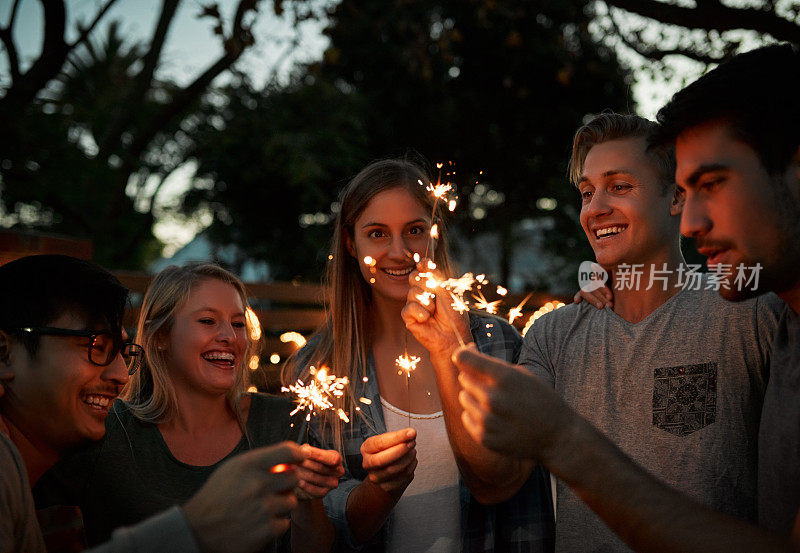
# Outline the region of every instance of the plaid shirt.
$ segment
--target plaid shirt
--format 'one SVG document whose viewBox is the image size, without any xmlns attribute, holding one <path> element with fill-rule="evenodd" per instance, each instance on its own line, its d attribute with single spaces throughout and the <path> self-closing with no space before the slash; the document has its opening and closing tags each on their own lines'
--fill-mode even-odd
<svg viewBox="0 0 800 553">
<path fill-rule="evenodd" d="M 479 504 L 460 479 L 462 553 L 541 553 L 554 551 L 554 520 L 549 475 L 544 469 L 537 465 L 527 481 L 515 496 L 500 504 L 489 506 Z M 362 415 L 343 428 L 343 439 L 345 475 L 341 478 L 338 487 L 328 493 L 324 499 L 325 509 L 337 529 L 338 551 L 384 552 L 385 528 L 393 522 L 391 516 L 382 530 L 367 544 L 357 545 L 348 525 L 345 511 L 349 493 L 368 476 L 362 466 L 361 445 L 368 437 L 386 432 L 373 358 L 370 354 L 366 383 L 359 379 L 351 383 L 355 397 L 365 397 L 372 400 L 370 405 L 360 405 Z M 470 329 L 478 351 L 511 362 L 516 362 L 522 343 L 519 333 L 508 322 L 495 317 L 470 314 Z M 311 434 L 320 436 L 312 421 Z M 333 447 L 329 442 L 321 447 Z"/>
</svg>

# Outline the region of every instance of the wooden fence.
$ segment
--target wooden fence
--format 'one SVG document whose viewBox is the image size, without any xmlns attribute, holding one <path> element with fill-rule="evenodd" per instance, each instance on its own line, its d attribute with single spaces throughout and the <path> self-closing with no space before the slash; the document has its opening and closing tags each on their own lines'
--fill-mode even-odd
<svg viewBox="0 0 800 553">
<path fill-rule="evenodd" d="M 253 379 L 259 389 L 274 391 L 277 385 L 280 365 L 298 347 L 294 342 L 281 340 L 281 334 L 294 330 L 306 338 L 324 322 L 323 289 L 318 285 L 280 282 L 276 283 L 264 283 L 246 282 L 246 286 L 252 307 L 260 322 L 264 344 L 260 365 L 253 373 Z M 142 298 L 153 275 L 136 272 L 114 271 L 115 276 L 132 292 L 131 306 L 126 313 L 125 325 L 129 328 L 135 327 Z M 534 291 L 522 307 L 522 315 L 512 323 L 521 331 L 534 312 L 549 302 L 568 302 L 572 299 Z M 509 309 L 522 303 L 528 295 L 510 294 L 502 298 L 490 286 L 482 290 L 488 301 L 503 300 L 499 316 L 506 316 Z"/>
</svg>

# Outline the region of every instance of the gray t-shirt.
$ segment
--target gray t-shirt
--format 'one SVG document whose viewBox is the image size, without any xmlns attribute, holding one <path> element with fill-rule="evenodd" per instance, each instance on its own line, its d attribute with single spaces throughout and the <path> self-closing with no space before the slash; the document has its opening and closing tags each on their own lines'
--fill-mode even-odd
<svg viewBox="0 0 800 553">
<path fill-rule="evenodd" d="M 0 552 L 7 553 L 27 552 L 34 553 L 45 553 L 45 546 L 34 512 L 34 505 L 29 486 L 25 465 L 17 449 L 11 440 L 0 430 Z"/>
<path fill-rule="evenodd" d="M 794 520 L 800 506 L 800 316 L 787 307 L 773 343 L 770 381 L 765 396 L 759 440 L 759 521 L 761 525 L 780 534 L 787 535 L 791 532 Z"/>
<path fill-rule="evenodd" d="M 784 304 L 773 294 L 738 303 L 726 302 L 713 290 L 682 290 L 639 323 L 631 324 L 609 309 L 599 310 L 585 302 L 564 307 L 539 319 L 525 337 L 519 362 L 554 386 L 559 395 L 640 465 L 670 485 L 702 503 L 746 520 L 756 520 L 756 481 L 757 435 L 772 337 Z M 556 552 L 593 552 L 630 551 L 625 544 L 560 480 L 557 487 Z"/>
</svg>

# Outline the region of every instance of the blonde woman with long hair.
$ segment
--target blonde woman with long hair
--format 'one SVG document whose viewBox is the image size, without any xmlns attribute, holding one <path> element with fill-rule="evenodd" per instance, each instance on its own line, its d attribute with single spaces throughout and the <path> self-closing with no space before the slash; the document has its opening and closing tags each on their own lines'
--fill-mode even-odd
<svg viewBox="0 0 800 553">
<path fill-rule="evenodd" d="M 404 160 L 381 160 L 368 165 L 341 192 L 326 280 L 328 320 L 285 368 L 284 381 L 308 380 L 311 367 L 327 366 L 335 376 L 350 378 L 349 423 L 335 417 L 312 419 L 310 436 L 322 447 L 337 447 L 344 456 L 345 474 L 338 487 L 323 500 L 345 550 L 434 552 L 465 551 L 545 551 L 552 538 L 552 517 L 547 484 L 540 469 L 531 476 L 531 466 L 493 454 L 470 439 L 461 425 L 456 372 L 445 351 L 453 335 L 434 337 L 431 323 L 407 321 L 431 351 L 407 331 L 402 314 L 417 267 L 412 258 L 429 253 L 441 273 L 450 275 L 451 266 L 447 250 L 447 232 L 441 213 L 425 189 L 429 177 L 417 164 Z M 511 361 L 516 358 L 521 342 L 519 334 L 505 321 L 486 315 L 459 316 L 448 314 L 464 342 L 475 342 L 480 351 Z M 411 378 L 399 373 L 394 360 L 403 353 L 420 359 Z M 432 224 L 439 225 L 439 237 L 428 251 Z M 481 502 L 498 504 L 486 508 Z"/>
<path fill-rule="evenodd" d="M 190 498 L 223 461 L 253 448 L 273 444 L 290 437 L 290 402 L 287 398 L 247 392 L 247 364 L 257 345 L 249 337 L 246 315 L 247 293 L 241 281 L 225 269 L 213 264 L 168 267 L 154 278 L 144 297 L 138 322 L 136 340 L 144 349 L 145 358 L 140 369 L 130 379 L 107 419 L 105 439 L 58 467 L 48 485 L 62 488 L 82 508 L 89 544 L 104 541 L 116 527 L 131 524 Z M 326 451 L 306 445 L 302 448 L 307 458 L 296 470 L 301 482 L 295 492 L 300 500 L 292 515 L 291 547 L 295 551 L 327 551 L 332 544 L 333 529 L 322 508 L 321 499 L 336 483 L 342 472 L 340 455 L 335 451 Z"/>
</svg>

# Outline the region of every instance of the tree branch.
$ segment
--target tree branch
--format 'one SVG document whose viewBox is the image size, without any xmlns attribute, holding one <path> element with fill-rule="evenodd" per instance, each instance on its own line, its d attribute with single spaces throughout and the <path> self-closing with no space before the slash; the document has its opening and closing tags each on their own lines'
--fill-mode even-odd
<svg viewBox="0 0 800 553">
<path fill-rule="evenodd" d="M 9 69 L 12 79 L 12 85 L 20 77 L 20 69 L 17 50 L 13 40 L 13 29 L 20 0 L 15 0 L 12 6 L 11 12 L 8 25 L 4 28 L 0 28 L 0 37 L 5 47 L 9 65 Z"/>
<path fill-rule="evenodd" d="M 65 41 L 64 36 L 66 28 L 66 12 L 64 2 L 53 0 L 40 0 L 44 13 L 44 40 L 40 56 L 25 74 L 19 76 L 0 101 L 0 122 L 5 124 L 8 116 L 20 110 L 27 104 L 34 100 L 39 91 L 43 89 L 51 79 L 58 75 L 69 51 L 69 47 Z"/>
<path fill-rule="evenodd" d="M 208 88 L 214 79 L 238 60 L 246 48 L 252 44 L 252 36 L 249 28 L 244 26 L 243 21 L 247 12 L 256 9 L 257 0 L 240 0 L 238 5 L 231 35 L 225 42 L 225 53 L 184 89 L 180 90 L 174 94 L 171 101 L 163 106 L 145 123 L 134 137 L 125 153 L 125 165 L 129 168 L 135 167 L 138 158 L 156 134 L 170 122 L 181 114 L 193 104 Z"/>
<path fill-rule="evenodd" d="M 11 10 L 8 27 L 6 28 L 10 30 L 13 29 L 20 1 L 21 0 L 15 0 Z"/>
<path fill-rule="evenodd" d="M 143 58 L 143 66 L 126 95 L 126 99 L 117 106 L 112 121 L 98 142 L 99 156 L 103 158 L 121 149 L 120 136 L 139 113 L 139 109 L 148 91 L 152 87 L 153 76 L 161 56 L 168 31 L 178 6 L 180 0 L 164 0 L 159 18 L 148 51 Z"/>
<path fill-rule="evenodd" d="M 161 179 L 159 183 L 155 188 L 150 196 L 148 206 L 148 211 L 153 212 L 157 198 L 159 194 L 162 190 L 164 185 L 167 180 L 185 161 L 180 164 L 176 165 L 172 168 L 166 171 L 162 171 L 160 174 Z"/>
<path fill-rule="evenodd" d="M 629 37 L 622 31 L 613 14 L 609 14 L 609 18 L 615 35 L 621 40 L 624 45 L 633 50 L 643 57 L 656 61 L 663 61 L 664 58 L 671 55 L 681 55 L 707 65 L 721 62 L 724 58 L 718 58 L 707 54 L 703 54 L 696 50 L 689 48 L 680 48 L 676 47 L 667 49 L 662 49 L 654 46 L 650 47 L 641 42 Z"/>
<path fill-rule="evenodd" d="M 77 39 L 70 44 L 68 48 L 72 49 L 85 41 L 105 14 L 113 5 L 118 0 L 108 0 L 104 7 L 96 14 L 94 19 L 87 27 L 83 28 L 79 27 L 81 32 Z"/>
<path fill-rule="evenodd" d="M 726 31 L 735 29 L 750 30 L 771 35 L 778 40 L 800 44 L 800 27 L 793 22 L 778 16 L 774 11 L 752 8 L 733 8 L 725 5 L 716 0 L 696 1 L 696 8 L 688 8 L 655 0 L 604 0 L 607 4 L 641 16 L 656 20 L 663 23 L 685 27 L 691 29 Z"/>
</svg>

